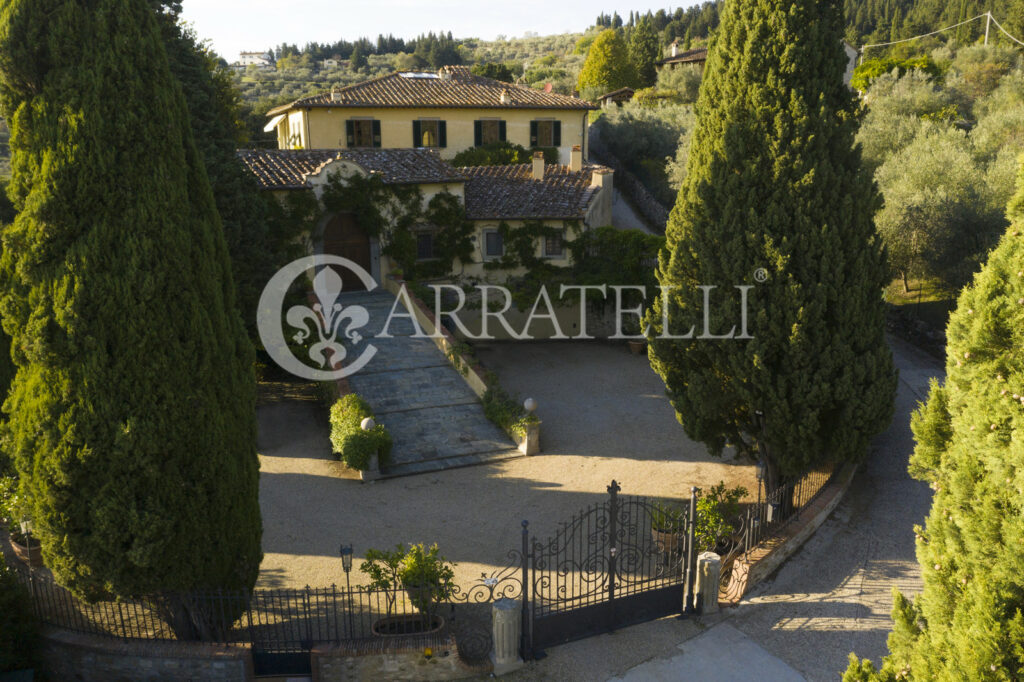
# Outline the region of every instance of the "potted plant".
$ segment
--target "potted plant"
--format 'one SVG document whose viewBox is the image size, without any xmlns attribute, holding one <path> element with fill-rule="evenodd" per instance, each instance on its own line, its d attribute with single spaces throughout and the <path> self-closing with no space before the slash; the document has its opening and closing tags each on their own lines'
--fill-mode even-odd
<svg viewBox="0 0 1024 682">
<path fill-rule="evenodd" d="M 651 512 L 651 526 L 652 540 L 664 553 L 673 554 L 680 552 L 683 546 L 686 529 L 687 514 L 685 506 L 681 503 L 665 500 L 656 502 Z"/>
<path fill-rule="evenodd" d="M 727 550 L 733 535 L 737 531 L 740 512 L 740 500 L 749 493 L 743 486 L 727 488 L 723 480 L 711 487 L 706 494 L 700 494 L 697 504 L 697 526 L 695 532 L 698 551 L 715 551 L 721 554 Z"/>
<path fill-rule="evenodd" d="M 640 320 L 632 317 L 624 321 L 624 327 L 623 331 L 626 336 L 640 336 L 642 333 Z M 631 353 L 635 355 L 640 355 L 645 354 L 647 346 L 647 340 L 643 338 L 636 339 L 633 338 L 626 340 Z"/>
<path fill-rule="evenodd" d="M 372 631 L 381 636 L 424 634 L 436 632 L 444 626 L 444 618 L 437 613 L 439 604 L 450 597 L 454 591 L 454 565 L 441 556 L 437 545 L 412 544 L 407 549 L 399 544 L 394 551 L 368 550 L 360 570 L 370 577 L 370 588 L 384 592 L 387 616 L 373 624 Z M 396 613 L 398 590 L 404 590 L 417 614 Z"/>
<path fill-rule="evenodd" d="M 31 522 L 21 514 L 21 501 L 17 493 L 17 479 L 10 476 L 0 478 L 0 517 L 8 533 L 10 543 L 15 555 L 21 560 L 28 563 L 31 567 L 36 568 L 43 566 L 40 544 L 39 540 L 31 535 Z"/>
</svg>

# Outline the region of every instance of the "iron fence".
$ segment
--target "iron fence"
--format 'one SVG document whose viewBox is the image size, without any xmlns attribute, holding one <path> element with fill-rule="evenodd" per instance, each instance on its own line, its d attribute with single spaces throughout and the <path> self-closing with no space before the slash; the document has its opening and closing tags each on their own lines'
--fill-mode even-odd
<svg viewBox="0 0 1024 682">
<path fill-rule="evenodd" d="M 840 469 L 833 463 L 827 463 L 811 469 L 794 481 L 780 487 L 768 494 L 764 494 L 762 483 L 759 479 L 758 501 L 746 504 L 739 517 L 734 532 L 722 551 L 721 589 L 723 593 L 730 593 L 729 585 L 732 578 L 732 565 L 737 558 L 746 556 L 757 546 L 782 535 L 791 522 L 799 516 L 799 512 L 814 502 Z"/>
<path fill-rule="evenodd" d="M 195 591 L 183 594 L 171 593 L 143 599 L 122 599 L 87 602 L 55 582 L 48 572 L 16 568 L 17 574 L 31 593 L 34 613 L 41 622 L 74 632 L 125 640 L 176 641 L 201 641 L 220 645 L 250 644 L 256 652 L 307 652 L 314 643 L 352 644 L 381 637 L 431 634 L 455 636 L 460 656 L 469 662 L 484 659 L 491 648 L 489 603 L 495 598 L 519 596 L 518 581 L 509 581 L 507 575 L 486 576 L 466 590 L 453 585 L 449 599 L 421 610 L 425 598 L 414 590 L 381 590 L 358 586 L 349 587 L 257 589 L 251 592 L 224 590 Z M 188 613 L 186 628 L 174 616 L 175 607 Z"/>
</svg>

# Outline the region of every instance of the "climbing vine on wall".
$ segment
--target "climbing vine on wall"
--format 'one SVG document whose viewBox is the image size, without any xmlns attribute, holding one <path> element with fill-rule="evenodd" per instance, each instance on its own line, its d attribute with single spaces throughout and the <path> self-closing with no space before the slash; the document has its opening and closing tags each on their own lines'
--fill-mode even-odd
<svg viewBox="0 0 1024 682">
<path fill-rule="evenodd" d="M 474 224 L 466 218 L 464 207 L 457 197 L 446 191 L 436 194 L 424 205 L 423 195 L 417 186 L 386 184 L 377 173 L 366 176 L 355 174 L 347 178 L 337 173 L 330 176 L 321 199 L 326 212 L 351 212 L 357 223 L 368 235 L 379 239 L 382 253 L 391 257 L 399 264 L 408 279 L 440 277 L 452 272 L 455 261 L 467 262 L 472 259 L 473 245 L 471 239 Z M 417 232 L 426 231 L 433 234 L 433 253 L 431 260 L 417 261 Z"/>
</svg>

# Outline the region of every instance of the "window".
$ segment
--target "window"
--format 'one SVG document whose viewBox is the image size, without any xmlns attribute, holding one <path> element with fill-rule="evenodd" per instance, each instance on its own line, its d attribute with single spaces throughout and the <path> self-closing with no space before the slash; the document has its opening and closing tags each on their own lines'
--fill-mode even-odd
<svg viewBox="0 0 1024 682">
<path fill-rule="evenodd" d="M 434 234 L 431 232 L 420 232 L 416 234 L 417 260 L 428 260 L 434 258 Z"/>
<path fill-rule="evenodd" d="M 479 146 L 506 141 L 506 121 L 498 119 L 482 119 L 474 122 L 474 142 L 475 146 Z"/>
<path fill-rule="evenodd" d="M 380 121 L 369 119 L 350 119 L 346 121 L 346 135 L 348 147 L 381 147 L 381 142 Z"/>
<path fill-rule="evenodd" d="M 485 259 L 500 258 L 504 256 L 504 249 L 503 238 L 501 232 L 497 230 L 485 230 L 483 234 L 484 238 L 484 253 Z"/>
<path fill-rule="evenodd" d="M 553 258 L 557 259 L 564 258 L 565 253 L 564 240 L 564 230 L 558 230 L 555 235 L 545 237 L 544 242 L 543 255 L 548 258 Z"/>
<path fill-rule="evenodd" d="M 557 147 L 561 145 L 561 122 L 557 120 L 546 119 L 530 121 L 530 147 Z"/>
<path fill-rule="evenodd" d="M 412 121 L 413 131 L 413 146 L 418 148 L 427 147 L 446 147 L 446 122 L 441 120 L 433 119 L 421 119 Z"/>
</svg>

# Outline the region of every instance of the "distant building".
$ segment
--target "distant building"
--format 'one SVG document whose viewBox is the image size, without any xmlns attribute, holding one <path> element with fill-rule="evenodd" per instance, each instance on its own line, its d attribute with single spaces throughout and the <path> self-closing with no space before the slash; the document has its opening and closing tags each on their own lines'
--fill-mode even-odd
<svg viewBox="0 0 1024 682">
<path fill-rule="evenodd" d="M 624 87 L 614 91 L 603 94 L 597 100 L 597 104 L 602 107 L 606 107 L 613 104 L 620 105 L 624 102 L 629 102 L 633 97 L 635 93 L 634 89 L 628 87 Z"/>
<path fill-rule="evenodd" d="M 343 60 L 336 57 L 321 60 L 320 65 L 321 69 L 333 69 L 347 67 L 348 65 L 348 60 Z"/>
<path fill-rule="evenodd" d="M 702 68 L 707 59 L 708 51 L 706 47 L 699 48 L 688 50 L 680 50 L 678 38 L 668 46 L 666 57 L 656 63 L 656 68 L 661 69 L 667 67 L 671 68 L 678 65 L 689 64 L 693 64 Z"/>
<path fill-rule="evenodd" d="M 275 63 L 270 54 L 266 52 L 241 52 L 238 59 L 237 65 L 242 67 L 255 66 L 262 68 L 275 68 Z"/>
</svg>

